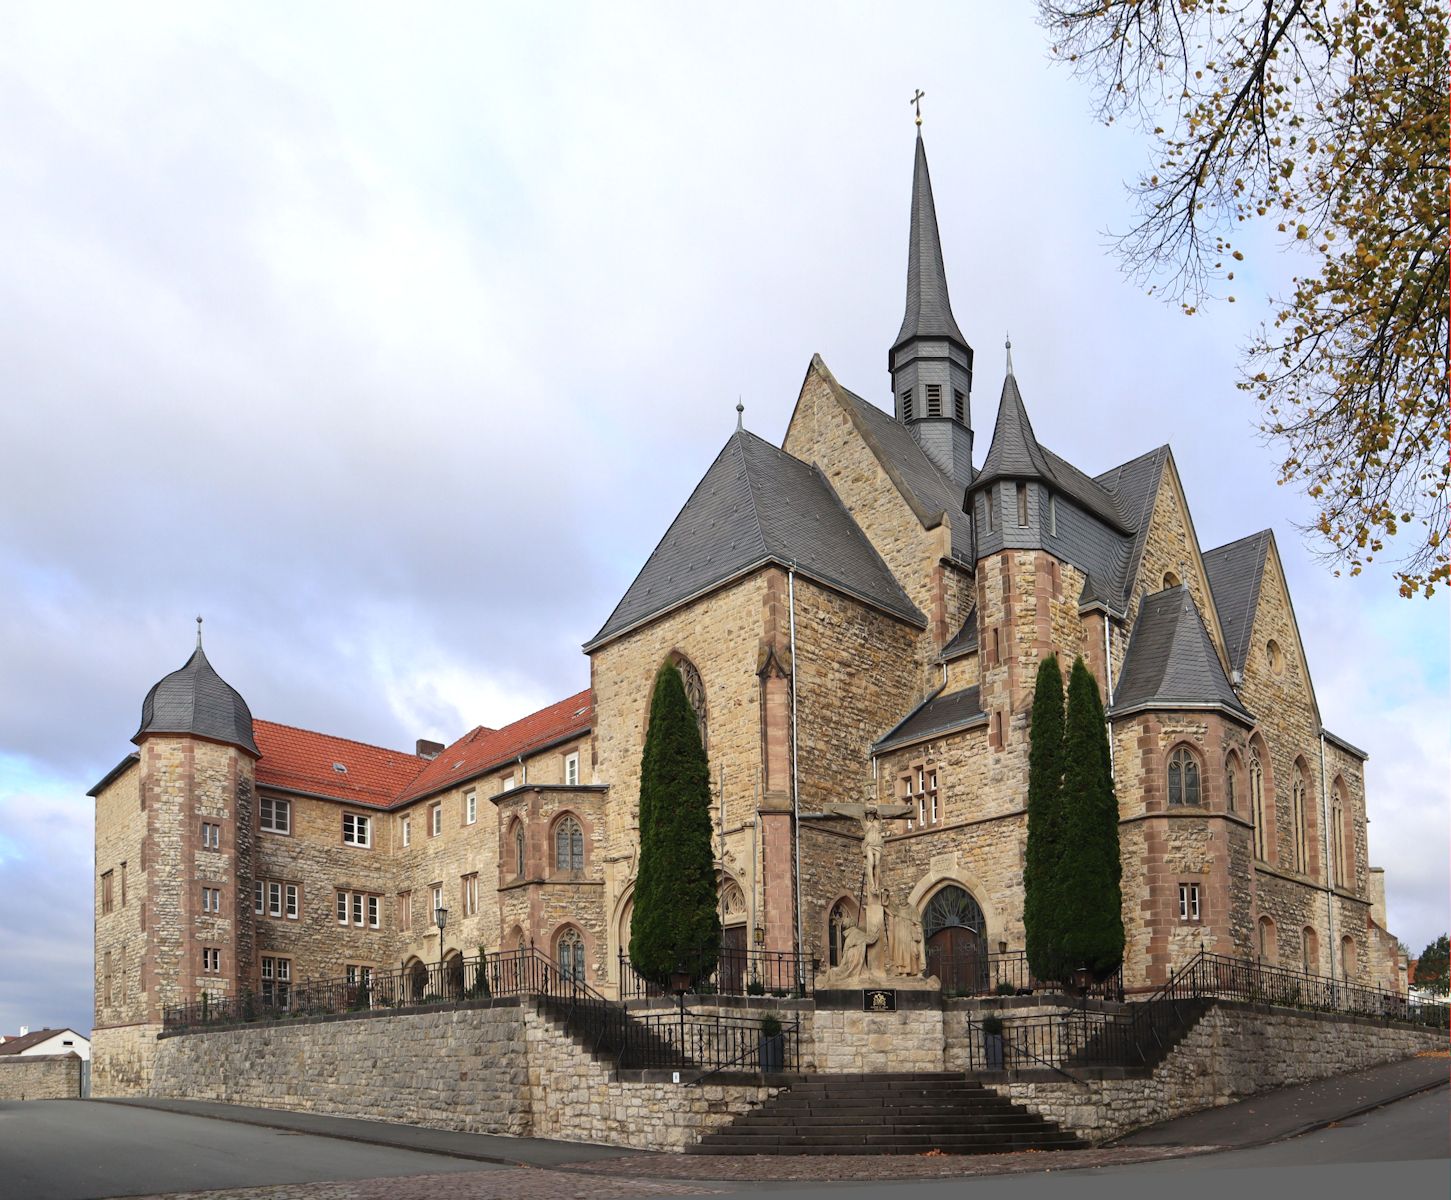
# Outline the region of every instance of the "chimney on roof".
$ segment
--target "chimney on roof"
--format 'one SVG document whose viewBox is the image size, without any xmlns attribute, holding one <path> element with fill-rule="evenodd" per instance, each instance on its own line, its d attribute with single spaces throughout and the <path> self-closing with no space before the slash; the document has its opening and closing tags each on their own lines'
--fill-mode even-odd
<svg viewBox="0 0 1451 1200">
<path fill-rule="evenodd" d="M 427 760 L 434 760 L 445 748 L 445 744 L 425 739 L 416 739 L 416 752 L 417 756 Z"/>
<path fill-rule="evenodd" d="M 28 1035 L 29 1031 L 29 1026 L 21 1026 L 19 1032 L 19 1037 L 24 1037 Z"/>
</svg>

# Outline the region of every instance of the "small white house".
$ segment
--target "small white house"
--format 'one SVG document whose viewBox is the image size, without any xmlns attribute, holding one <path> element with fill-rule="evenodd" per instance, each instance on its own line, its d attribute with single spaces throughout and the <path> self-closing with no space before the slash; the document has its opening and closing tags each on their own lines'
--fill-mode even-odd
<svg viewBox="0 0 1451 1200">
<path fill-rule="evenodd" d="M 12 1037 L 0 1036 L 0 1055 L 58 1055 L 74 1053 L 84 1060 L 90 1060 L 90 1040 L 71 1029 L 44 1029 L 32 1031 L 22 1025 L 19 1035 Z"/>
</svg>

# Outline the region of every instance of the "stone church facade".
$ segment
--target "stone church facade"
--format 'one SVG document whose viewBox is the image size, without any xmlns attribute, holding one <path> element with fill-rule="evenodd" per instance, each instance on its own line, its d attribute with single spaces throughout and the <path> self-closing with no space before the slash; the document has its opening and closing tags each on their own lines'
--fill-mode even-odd
<svg viewBox="0 0 1451 1200">
<path fill-rule="evenodd" d="M 1403 991 L 1405 970 L 1385 926 L 1383 874 L 1369 865 L 1362 751 L 1324 729 L 1272 532 L 1204 551 L 1167 445 L 1090 476 L 1039 444 L 1009 355 L 991 441 L 980 467 L 973 467 L 973 351 L 952 315 L 924 145 L 918 135 L 913 182 L 906 315 L 890 352 L 891 412 L 845 389 L 818 356 L 808 366 L 782 447 L 736 429 L 604 625 L 587 644 L 589 688 L 501 729 L 477 727 L 447 746 L 421 741 L 411 754 L 255 719 L 240 694 L 217 675 L 201 649 L 147 695 L 133 751 L 96 785 L 96 1086 L 99 1093 L 140 1087 L 163 1007 L 207 995 L 274 994 L 306 979 L 346 978 L 462 953 L 535 946 L 606 994 L 619 988 L 637 863 L 638 777 L 651 682 L 662 660 L 678 664 L 700 721 L 711 765 L 725 944 L 830 964 L 861 893 L 860 827 L 824 811 L 840 801 L 909 802 L 914 814 L 888 833 L 881 871 L 888 896 L 923 915 L 930 965 L 952 988 L 968 964 L 1021 950 L 1029 709 L 1037 666 L 1045 654 L 1085 658 L 1105 694 L 1121 823 L 1127 987 L 1152 988 L 1199 948 Z M 441 940 L 432 914 L 450 911 Z"/>
</svg>

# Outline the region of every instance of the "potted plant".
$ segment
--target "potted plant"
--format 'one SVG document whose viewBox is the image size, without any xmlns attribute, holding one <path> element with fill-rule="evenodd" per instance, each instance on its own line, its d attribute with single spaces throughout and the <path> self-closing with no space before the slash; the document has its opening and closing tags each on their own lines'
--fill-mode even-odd
<svg viewBox="0 0 1451 1200">
<path fill-rule="evenodd" d="M 760 1068 L 763 1073 L 781 1073 L 784 1069 L 784 1059 L 785 1041 L 782 1023 L 775 1014 L 767 1014 L 760 1022 L 759 1053 Z"/>
<path fill-rule="evenodd" d="M 1012 996 L 1017 994 L 1018 990 L 1012 982 L 1005 979 L 997 983 L 995 991 L 998 996 Z"/>
<path fill-rule="evenodd" d="M 754 996 L 763 996 L 766 990 L 763 983 L 757 978 L 753 977 L 749 982 L 746 989 L 747 995 Z"/>
<path fill-rule="evenodd" d="M 986 1015 L 981 1022 L 984 1058 L 987 1070 L 1002 1071 L 1004 1062 L 1003 1025 L 1001 1018 L 995 1015 Z"/>
</svg>

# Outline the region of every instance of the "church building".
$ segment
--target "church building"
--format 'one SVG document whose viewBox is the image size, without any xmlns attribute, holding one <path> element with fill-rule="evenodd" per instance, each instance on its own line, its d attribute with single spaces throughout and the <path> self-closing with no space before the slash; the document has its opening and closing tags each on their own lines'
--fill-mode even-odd
<svg viewBox="0 0 1451 1200">
<path fill-rule="evenodd" d="M 781 447 L 737 425 L 623 596 L 586 644 L 588 687 L 500 729 L 476 727 L 451 742 L 396 750 L 253 718 L 244 698 L 214 670 L 201 647 L 145 696 L 133 751 L 96 785 L 95 1067 L 98 1093 L 142 1087 L 164 1006 L 247 992 L 273 1002 L 304 980 L 349 980 L 485 951 L 533 946 L 607 996 L 627 992 L 640 763 L 653 675 L 667 659 L 680 670 L 709 754 L 726 957 L 785 980 L 834 964 L 862 894 L 861 826 L 832 809 L 846 803 L 910 804 L 910 816 L 888 822 L 880 870 L 885 897 L 921 918 L 930 972 L 950 991 L 972 991 L 988 965 L 1021 957 L 1030 705 L 1039 662 L 1084 657 L 1104 696 L 1119 809 L 1127 989 L 1152 989 L 1199 949 L 1404 991 L 1396 943 L 1386 930 L 1383 873 L 1370 866 L 1362 750 L 1324 728 L 1273 532 L 1264 529 L 1217 548 L 1201 549 L 1170 447 L 1125 446 L 1132 457 L 1085 472 L 1040 443 L 1009 349 L 987 450 L 974 466 L 973 382 L 985 369 L 953 317 L 924 143 L 918 130 L 912 183 L 905 315 L 888 352 L 891 395 L 881 406 L 843 387 L 819 356 L 808 364 Z"/>
</svg>

